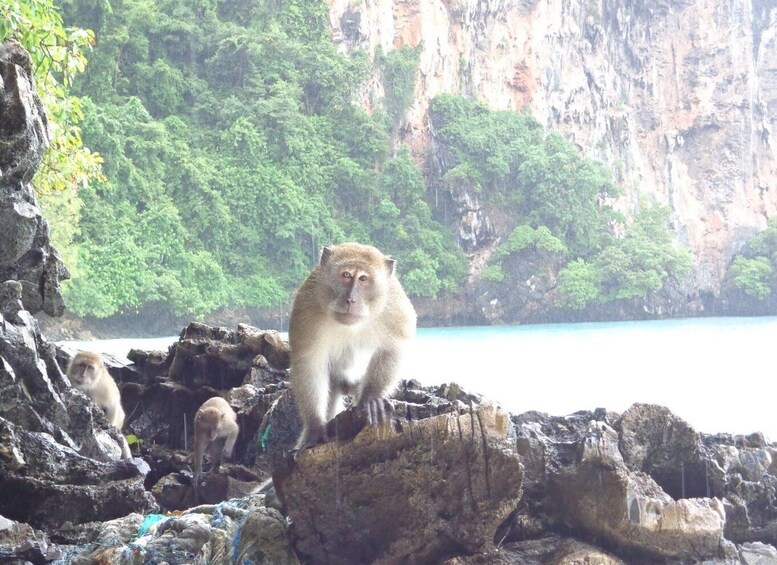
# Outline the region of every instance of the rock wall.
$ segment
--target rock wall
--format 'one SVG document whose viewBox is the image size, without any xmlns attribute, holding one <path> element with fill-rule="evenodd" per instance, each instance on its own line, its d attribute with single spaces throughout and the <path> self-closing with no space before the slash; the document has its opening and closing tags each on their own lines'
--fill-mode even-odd
<svg viewBox="0 0 777 565">
<path fill-rule="evenodd" d="M 64 304 L 60 292 L 59 282 L 70 277 L 67 270 L 50 242 L 48 225 L 38 206 L 30 183 L 49 144 L 48 120 L 34 85 L 31 60 L 28 54 L 18 43 L 10 42 L 0 46 L 0 282 L 15 280 L 22 285 L 22 303 L 27 311 L 33 314 L 43 311 L 52 316 L 60 316 L 64 311 Z"/>
<path fill-rule="evenodd" d="M 655 2 L 628 0 L 329 0 L 330 24 L 343 52 L 384 50 L 422 45 L 415 100 L 406 116 L 405 137 L 420 157 L 429 143 L 428 100 L 442 92 L 462 93 L 478 97 L 494 109 L 528 110 L 549 129 L 561 131 L 589 156 L 607 162 L 625 193 L 615 205 L 629 216 L 639 208 L 641 198 L 670 206 L 678 242 L 689 246 L 695 254 L 696 289 L 717 293 L 728 260 L 747 237 L 764 228 L 777 211 L 777 144 L 771 136 L 777 122 L 777 14 L 774 3 L 745 0 L 706 2 L 699 0 L 662 0 Z M 384 94 L 377 75 L 362 91 L 361 103 L 368 108 Z"/>
<path fill-rule="evenodd" d="M 0 45 L 0 443 L 0 517 L 6 522 L 0 529 L 6 537 L 11 529 L 6 518 L 54 528 L 67 521 L 86 521 L 113 518 L 135 510 L 150 510 L 156 505 L 143 486 L 143 464 L 119 462 L 121 438 L 119 431 L 108 425 L 101 411 L 81 393 L 74 390 L 56 363 L 54 346 L 45 339 L 31 314 L 43 310 L 52 315 L 60 315 L 64 307 L 59 290 L 59 280 L 67 274 L 49 240 L 47 224 L 37 206 L 30 183 L 48 143 L 48 127 L 45 113 L 34 86 L 30 56 L 17 42 Z M 6 555 L 0 549 L 0 561 Z"/>
</svg>

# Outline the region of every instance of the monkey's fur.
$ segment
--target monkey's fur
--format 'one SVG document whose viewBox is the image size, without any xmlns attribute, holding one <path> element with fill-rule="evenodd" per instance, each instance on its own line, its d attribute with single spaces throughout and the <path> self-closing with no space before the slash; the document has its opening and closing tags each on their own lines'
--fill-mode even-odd
<svg viewBox="0 0 777 565">
<path fill-rule="evenodd" d="M 207 447 L 212 464 L 212 472 L 218 472 L 223 456 L 230 458 L 239 432 L 236 414 L 229 404 L 222 397 L 213 397 L 204 402 L 195 414 L 194 423 L 194 458 L 193 467 L 196 486 L 202 471 L 203 457 Z"/>
<path fill-rule="evenodd" d="M 387 418 L 385 411 L 392 408 L 387 398 L 396 386 L 406 346 L 415 335 L 416 313 L 395 274 L 395 261 L 374 247 L 352 243 L 323 248 L 320 261 L 297 291 L 290 318 L 289 335 L 291 354 L 290 383 L 295 402 L 303 423 L 303 430 L 297 442 L 297 450 L 326 441 L 325 424 L 341 411 L 343 395 L 354 395 L 354 403 L 366 409 L 371 425 L 382 424 Z"/>
<path fill-rule="evenodd" d="M 122 407 L 120 392 L 115 382 L 107 370 L 100 355 L 92 352 L 82 351 L 74 356 L 68 367 L 67 376 L 74 388 L 83 392 L 99 407 L 105 412 L 106 419 L 120 431 L 123 426 L 125 418 L 125 413 Z M 122 458 L 127 459 L 132 456 L 125 439 L 122 446 Z"/>
</svg>

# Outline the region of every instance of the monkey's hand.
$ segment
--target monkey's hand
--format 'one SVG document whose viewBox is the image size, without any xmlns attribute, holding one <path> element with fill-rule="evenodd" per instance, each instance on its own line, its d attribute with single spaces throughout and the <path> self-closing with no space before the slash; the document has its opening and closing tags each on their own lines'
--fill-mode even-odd
<svg viewBox="0 0 777 565">
<path fill-rule="evenodd" d="M 383 397 L 379 397 L 359 403 L 366 412 L 368 424 L 374 427 L 378 427 L 390 423 L 394 412 L 394 408 L 390 399 Z"/>
</svg>

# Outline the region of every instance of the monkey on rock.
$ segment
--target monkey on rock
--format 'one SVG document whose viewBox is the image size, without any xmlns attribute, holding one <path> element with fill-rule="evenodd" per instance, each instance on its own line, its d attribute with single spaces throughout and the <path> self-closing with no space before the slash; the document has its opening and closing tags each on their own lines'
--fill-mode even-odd
<svg viewBox="0 0 777 565">
<path fill-rule="evenodd" d="M 106 419 L 120 431 L 123 426 L 125 418 L 125 413 L 122 407 L 120 392 L 115 382 L 109 373 L 100 355 L 94 352 L 80 351 L 72 359 L 67 370 L 67 376 L 73 387 L 87 395 L 91 400 L 105 412 Z M 131 454 L 128 444 L 122 435 L 122 458 L 129 459 Z"/>
<path fill-rule="evenodd" d="M 290 318 L 289 335 L 291 354 L 290 381 L 296 406 L 303 422 L 303 429 L 296 446 L 298 450 L 326 441 L 325 425 L 343 408 L 343 396 L 353 395 L 355 404 L 366 410 L 370 424 L 379 425 L 386 422 L 392 409 L 388 397 L 396 386 L 407 346 L 416 331 L 416 312 L 395 274 L 395 261 L 374 247 L 355 243 L 324 247 L 320 260 L 296 293 Z"/>
<path fill-rule="evenodd" d="M 196 489 L 202 472 L 202 465 L 205 452 L 207 451 L 211 459 L 213 472 L 218 473 L 223 456 L 231 457 L 239 431 L 236 414 L 227 401 L 220 397 L 212 397 L 204 402 L 197 411 L 194 418 L 194 454 L 193 467 Z"/>
</svg>

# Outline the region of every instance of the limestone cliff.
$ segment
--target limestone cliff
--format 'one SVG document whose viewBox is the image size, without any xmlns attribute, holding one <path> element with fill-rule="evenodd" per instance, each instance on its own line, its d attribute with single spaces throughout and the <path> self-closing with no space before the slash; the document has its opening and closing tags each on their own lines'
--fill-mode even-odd
<svg viewBox="0 0 777 565">
<path fill-rule="evenodd" d="M 422 46 L 414 102 L 405 117 L 404 139 L 420 156 L 429 140 L 427 101 L 441 92 L 475 95 L 495 109 L 528 110 L 549 129 L 561 131 L 590 157 L 607 162 L 625 193 L 615 205 L 629 216 L 638 208 L 641 197 L 670 206 L 678 242 L 689 246 L 695 255 L 695 289 L 717 293 L 728 260 L 747 237 L 764 228 L 768 219 L 777 216 L 777 142 L 771 135 L 777 123 L 777 3 L 772 0 L 661 0 L 650 2 L 638 0 L 329 0 L 332 34 L 344 52 L 381 49 L 385 52 L 404 46 Z M 361 99 L 367 109 L 384 94 L 377 75 L 364 89 Z"/>
</svg>

